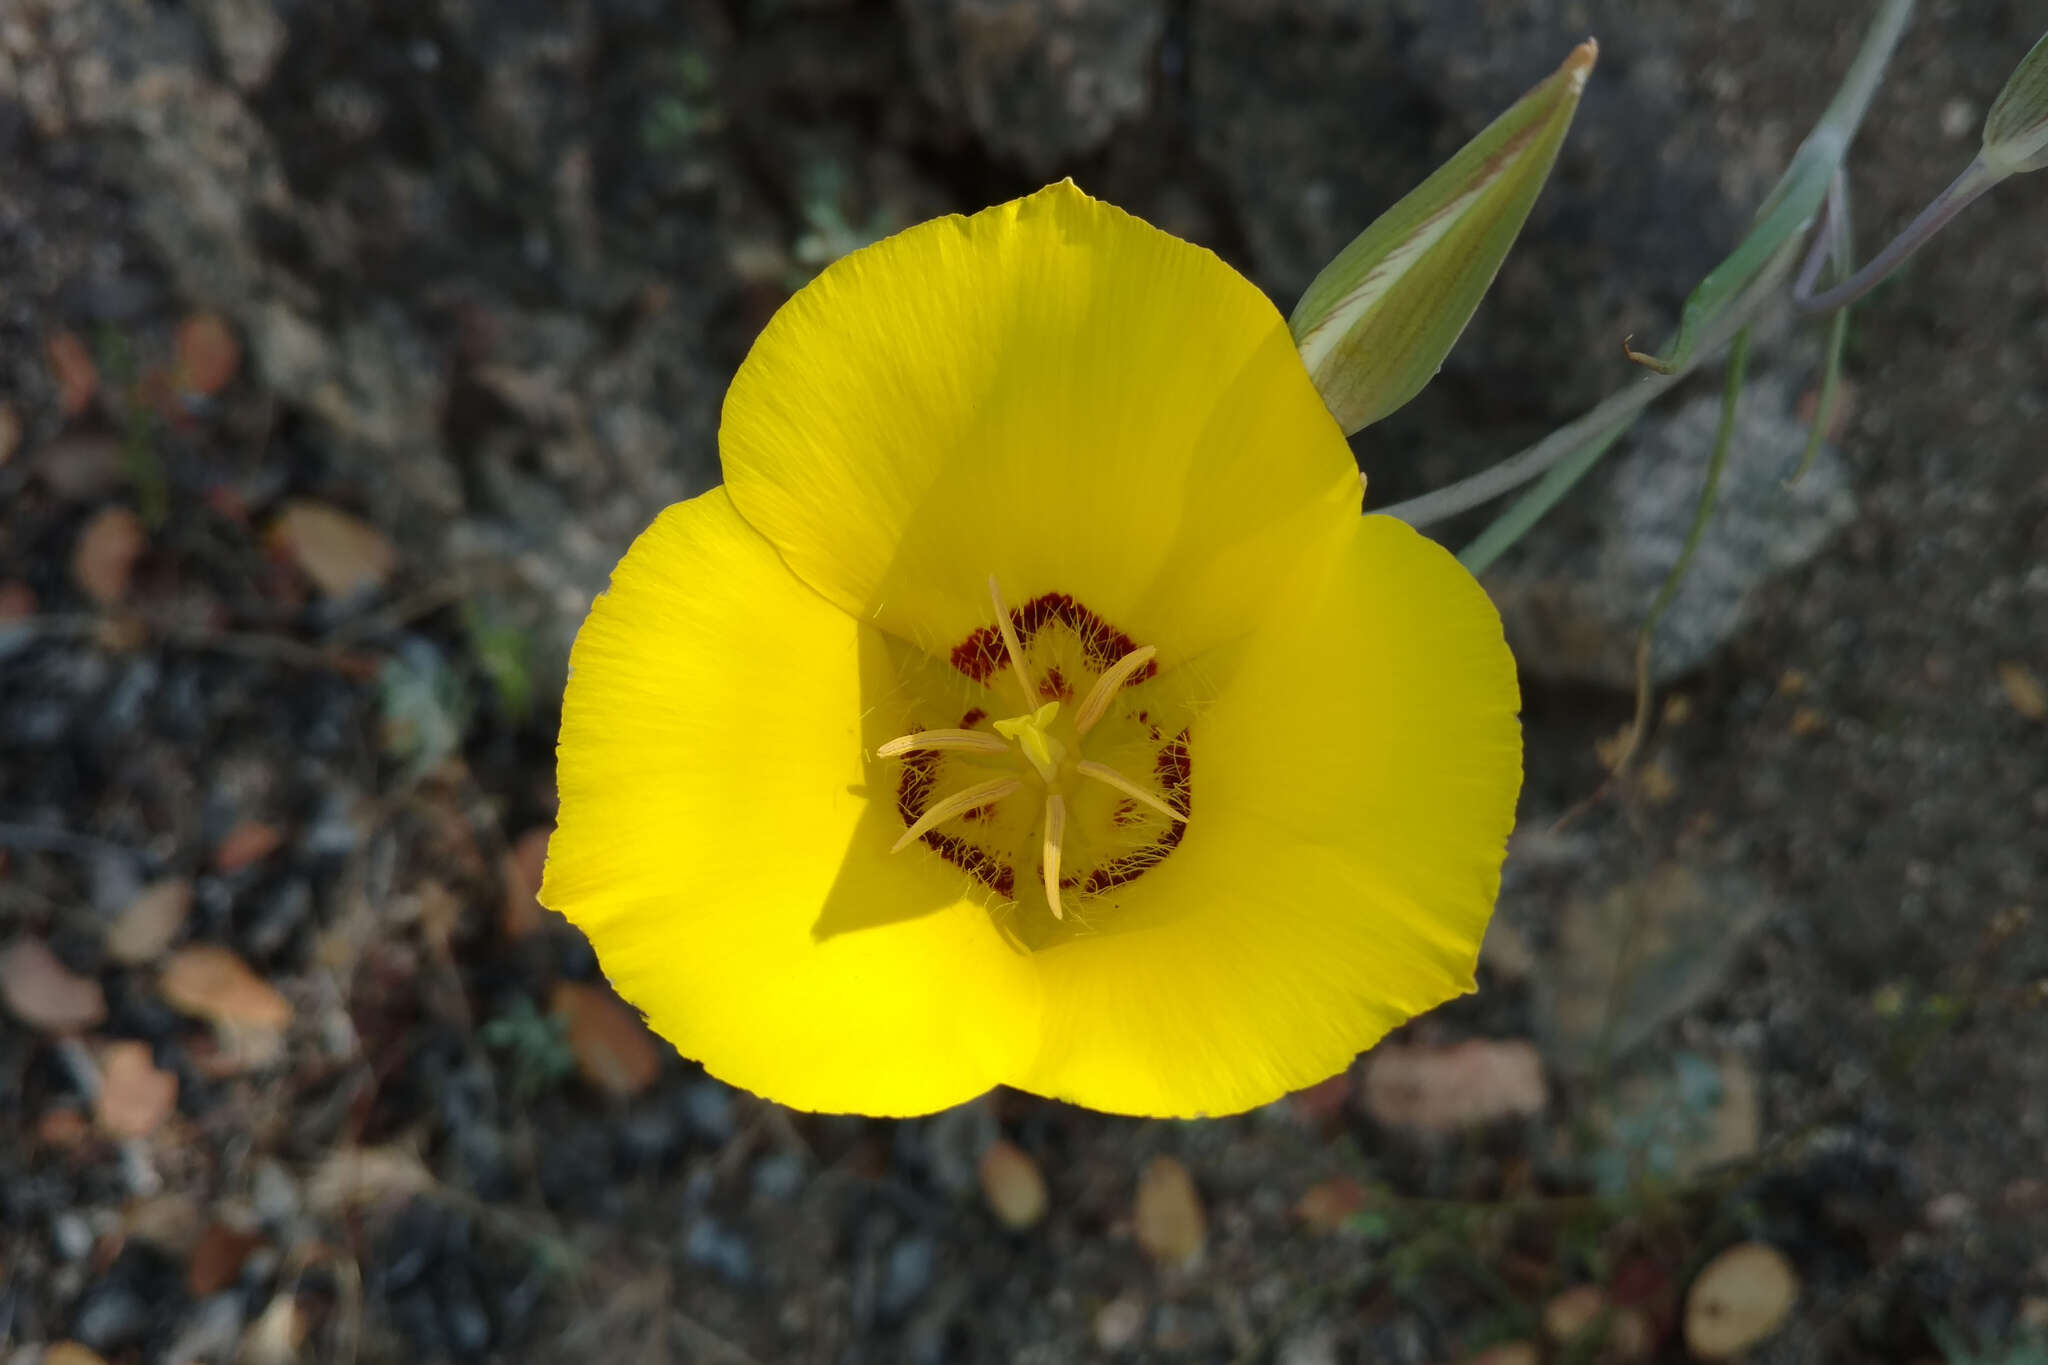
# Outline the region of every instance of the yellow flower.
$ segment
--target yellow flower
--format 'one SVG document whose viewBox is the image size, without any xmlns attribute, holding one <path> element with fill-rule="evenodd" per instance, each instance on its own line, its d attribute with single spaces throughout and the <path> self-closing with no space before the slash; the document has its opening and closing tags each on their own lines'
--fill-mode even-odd
<svg viewBox="0 0 2048 1365">
<path fill-rule="evenodd" d="M 1331 1075 L 1395 1024 L 1470 988 L 1521 777 L 1515 674 L 1490 602 L 1450 555 L 1395 520 L 1359 516 L 1356 466 L 1271 303 L 1220 260 L 1062 184 L 973 216 L 926 223 L 838 261 L 774 316 L 735 378 L 722 414 L 723 487 L 667 510 L 628 552 L 576 640 L 560 741 L 560 816 L 541 897 L 588 933 L 615 988 L 681 1051 L 723 1079 L 799 1108 L 901 1115 L 948 1107 L 1001 1083 L 1113 1112 L 1182 1116 L 1240 1111 Z"/>
</svg>

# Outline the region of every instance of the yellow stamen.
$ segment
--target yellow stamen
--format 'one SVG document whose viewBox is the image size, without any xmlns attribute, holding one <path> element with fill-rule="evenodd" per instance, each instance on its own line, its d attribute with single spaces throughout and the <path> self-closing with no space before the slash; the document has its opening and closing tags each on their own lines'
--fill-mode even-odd
<svg viewBox="0 0 2048 1365">
<path fill-rule="evenodd" d="M 1055 919 L 1064 919 L 1060 893 L 1060 864 L 1066 817 L 1066 806 L 1062 795 L 1051 793 L 1046 798 L 1042 864 L 1044 887 L 1051 911 Z"/>
<path fill-rule="evenodd" d="M 986 733 L 962 729 L 934 729 L 910 733 L 891 740 L 878 747 L 875 752 L 877 757 L 887 759 L 918 751 L 954 749 L 993 754 L 1008 753 L 1009 747 L 1002 739 Z"/>
<path fill-rule="evenodd" d="M 1131 781 L 1118 771 L 1104 764 L 1089 760 L 1081 760 L 1075 764 L 1075 772 L 1116 789 L 1125 795 L 1178 822 L 1186 823 L 1189 817 Z"/>
<path fill-rule="evenodd" d="M 1050 784 L 1058 780 L 1059 768 L 1066 755 L 1065 745 L 1047 733 L 1047 728 L 1058 714 L 1060 703 L 1051 700 L 1027 715 L 994 721 L 994 730 L 1014 741 L 1043 782 Z"/>
<path fill-rule="evenodd" d="M 989 579 L 989 589 L 994 608 L 998 630 L 1006 648 L 1014 673 L 1024 692 L 1025 704 L 1029 706 L 1038 700 L 1038 693 L 1025 663 L 1022 651 L 1010 619 L 1010 614 L 1002 595 L 996 577 L 992 574 Z"/>
<path fill-rule="evenodd" d="M 1075 720 L 1076 734 L 1085 736 L 1107 711 L 1115 695 L 1131 676 L 1155 657 L 1156 647 L 1146 645 L 1131 650 L 1100 675 L 1082 703 Z"/>
<path fill-rule="evenodd" d="M 974 785 L 939 801 L 928 809 L 892 846 L 891 853 L 899 851 L 938 825 L 968 812 L 1008 797 L 1023 785 L 1020 778 L 1000 778 Z"/>
</svg>

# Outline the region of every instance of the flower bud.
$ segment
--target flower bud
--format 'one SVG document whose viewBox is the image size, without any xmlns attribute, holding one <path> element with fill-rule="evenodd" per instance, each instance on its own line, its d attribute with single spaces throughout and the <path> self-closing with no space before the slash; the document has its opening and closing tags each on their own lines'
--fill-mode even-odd
<svg viewBox="0 0 2048 1365">
<path fill-rule="evenodd" d="M 1989 110 L 1983 132 L 1982 160 L 1996 170 L 2009 174 L 2048 168 L 2048 34 L 2044 36 L 2022 60 Z"/>
<path fill-rule="evenodd" d="M 1289 322 L 1297 347 L 1326 404 L 1348 434 L 1405 404 L 1433 377 L 1478 305 L 1547 179 L 1598 52 L 1590 39 L 1575 49 L 1562 65 L 1351 242 L 1311 283 Z"/>
</svg>

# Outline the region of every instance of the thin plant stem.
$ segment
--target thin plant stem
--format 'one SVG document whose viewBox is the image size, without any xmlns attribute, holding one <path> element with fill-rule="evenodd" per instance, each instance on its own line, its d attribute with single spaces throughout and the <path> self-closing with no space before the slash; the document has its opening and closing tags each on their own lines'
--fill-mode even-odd
<svg viewBox="0 0 2048 1365">
<path fill-rule="evenodd" d="M 1991 167 L 1979 159 L 1974 161 L 1903 230 L 1883 250 L 1845 282 L 1817 296 L 1802 296 L 1795 290 L 1794 310 L 1801 317 L 1819 317 L 1840 309 L 1862 297 L 1896 270 L 1910 255 L 1947 225 L 1958 214 L 2009 174 Z"/>
<path fill-rule="evenodd" d="M 1847 339 L 1850 310 L 1846 305 L 1835 312 L 1830 320 L 1822 382 L 1816 402 L 1813 422 L 1798 467 L 1786 484 L 1788 489 L 1796 486 L 1809 472 L 1835 416 Z M 1828 215 L 1822 238 L 1826 242 L 1836 284 L 1853 273 L 1853 233 L 1850 217 L 1846 177 L 1838 170 L 1828 203 Z M 1802 278 L 1795 286 L 1795 298 L 1811 291 L 1814 281 L 1802 270 Z"/>
</svg>

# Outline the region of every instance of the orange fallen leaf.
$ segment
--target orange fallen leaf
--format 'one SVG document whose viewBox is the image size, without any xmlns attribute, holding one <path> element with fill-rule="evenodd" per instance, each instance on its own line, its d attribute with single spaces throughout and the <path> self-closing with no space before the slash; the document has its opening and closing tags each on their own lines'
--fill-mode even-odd
<svg viewBox="0 0 2048 1365">
<path fill-rule="evenodd" d="M 241 346 L 231 326 L 217 314 L 201 311 L 190 316 L 180 323 L 175 336 L 174 347 L 177 384 L 186 392 L 202 396 L 216 395 L 233 380 L 241 360 Z"/>
<path fill-rule="evenodd" d="M 74 546 L 71 566 L 74 581 L 95 604 L 104 607 L 116 605 L 127 596 L 135 564 L 147 547 L 147 535 L 138 516 L 126 506 L 112 506 L 102 509 L 85 524 Z"/>
<path fill-rule="evenodd" d="M 258 820 L 243 820 L 228 831 L 215 851 L 213 862 L 215 869 L 222 872 L 236 871 L 267 858 L 282 845 L 284 832 L 276 826 Z"/>
<path fill-rule="evenodd" d="M 134 1040 L 111 1043 L 101 1056 L 101 1082 L 94 1106 L 101 1129 L 120 1139 L 148 1137 L 176 1108 L 178 1085 L 176 1074 L 156 1068 L 149 1045 Z"/>
<path fill-rule="evenodd" d="M 1530 1116 L 1543 1112 L 1547 1099 L 1542 1061 L 1534 1046 L 1524 1040 L 1475 1040 L 1444 1047 L 1387 1044 L 1368 1055 L 1364 1086 L 1365 1105 L 1374 1119 L 1384 1125 L 1431 1133 L 1448 1133 L 1504 1118 Z"/>
<path fill-rule="evenodd" d="M 551 1011 L 565 1022 L 568 1041 L 582 1077 L 592 1086 L 618 1098 L 631 1098 L 651 1085 L 660 1071 L 660 1053 L 644 1024 L 606 989 L 578 982 L 561 982 L 556 985 L 551 997 Z"/>
<path fill-rule="evenodd" d="M 1346 1176 L 1335 1176 L 1311 1186 L 1296 1203 L 1294 1211 L 1297 1218 L 1313 1231 L 1332 1232 L 1340 1229 L 1367 1206 L 1368 1198 L 1365 1189 L 1358 1181 Z"/>
<path fill-rule="evenodd" d="M 193 900 L 193 884 L 182 878 L 167 878 L 147 886 L 119 915 L 109 930 L 104 945 L 109 956 L 122 965 L 141 965 L 154 960 L 166 950 L 187 919 Z"/>
<path fill-rule="evenodd" d="M 306 500 L 289 502 L 276 522 L 275 533 L 301 571 L 326 595 L 345 598 L 381 587 L 395 571 L 398 554 L 388 539 L 366 522 L 325 504 Z"/>
<path fill-rule="evenodd" d="M 66 417 L 76 417 L 86 410 L 96 393 L 98 378 L 95 364 L 86 346 L 76 334 L 62 329 L 51 336 L 46 345 L 46 353 L 58 391 L 60 408 Z"/>
<path fill-rule="evenodd" d="M 0 952 L 0 999 L 15 1016 L 30 1026 L 49 1033 L 74 1033 L 101 1023 L 107 1016 L 106 1000 L 98 981 L 72 972 L 40 939 L 20 938 Z"/>
<path fill-rule="evenodd" d="M 278 1032 L 290 1024 L 294 1009 L 282 995 L 252 971 L 234 951 L 212 944 L 193 944 L 177 950 L 166 959 L 159 977 L 159 989 L 165 1001 L 178 1011 L 222 1025 Z"/>
<path fill-rule="evenodd" d="M 1189 1268 L 1201 1258 L 1206 1236 L 1206 1222 L 1200 1197 L 1187 1166 L 1172 1156 L 1156 1156 L 1140 1175 L 1136 1199 L 1134 1225 L 1138 1244 L 1155 1263 L 1168 1268 Z"/>
<path fill-rule="evenodd" d="M 1031 1156 L 1013 1143 L 998 1139 L 985 1150 L 979 1162 L 979 1176 L 984 1197 L 990 1209 L 1007 1228 L 1021 1231 L 1037 1224 L 1044 1217 L 1048 1202 L 1046 1184 L 1038 1165 Z"/>
<path fill-rule="evenodd" d="M 508 939 L 518 940 L 538 931 L 546 921 L 547 913 L 537 900 L 552 828 L 543 826 L 526 831 L 507 851 L 503 868 L 507 894 L 501 915 L 501 930 Z"/>
</svg>

